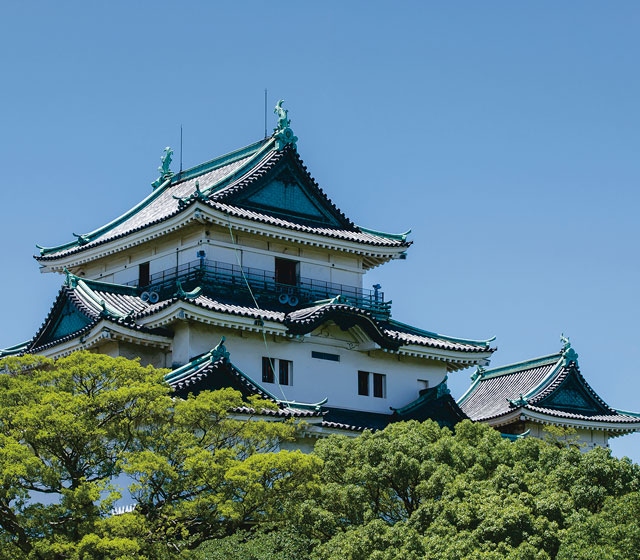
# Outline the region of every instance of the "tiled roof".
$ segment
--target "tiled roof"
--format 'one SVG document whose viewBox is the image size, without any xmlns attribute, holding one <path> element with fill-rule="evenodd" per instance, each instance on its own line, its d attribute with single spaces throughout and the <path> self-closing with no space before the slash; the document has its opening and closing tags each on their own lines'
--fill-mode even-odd
<svg viewBox="0 0 640 560">
<path fill-rule="evenodd" d="M 527 395 L 536 389 L 549 375 L 553 371 L 557 370 L 561 355 L 554 355 L 539 363 L 525 364 L 522 369 L 508 370 L 502 374 L 497 369 L 494 374 L 491 370 L 487 370 L 485 374 L 476 380 L 469 393 L 458 402 L 463 411 L 473 420 L 487 420 L 513 411 L 508 399 L 517 399 L 520 394 Z"/>
<path fill-rule="evenodd" d="M 276 217 L 263 213 L 215 201 L 207 201 L 206 204 L 216 209 L 234 216 L 302 232 L 315 234 L 343 240 L 375 246 L 386 247 L 408 247 L 410 243 L 402 240 L 382 236 L 358 230 L 339 229 L 326 227 L 315 227 Z"/>
<path fill-rule="evenodd" d="M 246 414 L 286 418 L 295 417 L 309 418 L 314 417 L 321 417 L 324 413 L 319 409 L 313 409 L 291 406 L 278 400 L 269 392 L 238 369 L 230 362 L 225 348 L 222 343 L 208 353 L 196 358 L 166 375 L 165 379 L 176 395 L 184 397 L 191 393 L 197 394 L 199 391 L 232 388 L 240 391 L 244 398 L 255 395 L 280 405 L 278 409 L 257 409 L 247 406 L 236 407 L 232 411 L 237 414 Z"/>
<path fill-rule="evenodd" d="M 194 193 L 196 189 L 196 179 L 201 190 L 208 188 L 230 176 L 248 162 L 254 154 L 207 172 L 195 178 L 180 182 L 172 183 L 165 189 L 159 188 L 151 194 L 147 203 L 142 202 L 137 206 L 143 206 L 136 212 L 135 207 L 124 215 L 127 219 L 116 219 L 112 228 L 108 224 L 97 230 L 95 235 L 87 234 L 90 238 L 90 242 L 83 244 L 74 244 L 70 247 L 57 251 L 48 252 L 35 258 L 43 261 L 52 260 L 90 248 L 125 236 L 150 226 L 161 222 L 177 214 L 180 210 L 179 200 Z"/>
<path fill-rule="evenodd" d="M 63 286 L 49 314 L 29 345 L 28 351 L 38 350 L 53 345 L 78 337 L 92 328 L 102 318 L 130 329 L 157 334 L 167 334 L 163 329 L 151 329 L 141 324 L 141 320 L 153 315 L 180 301 L 210 311 L 283 324 L 291 334 L 306 334 L 325 322 L 330 320 L 347 329 L 357 324 L 381 347 L 395 351 L 402 345 L 414 344 L 441 349 L 473 354 L 494 352 L 488 343 L 458 340 L 414 329 L 420 335 L 409 331 L 414 328 L 392 321 L 381 321 L 365 310 L 345 303 L 333 303 L 338 300 L 327 300 L 288 313 L 279 309 L 260 308 L 203 294 L 193 297 L 171 297 L 153 304 L 142 300 L 137 294 L 136 288 L 97 281 L 85 280 L 69 274 L 68 285 Z M 40 341 L 59 315 L 65 301 L 71 301 L 76 309 L 87 319 L 78 330 L 53 341 Z"/>
<path fill-rule="evenodd" d="M 462 339 L 458 339 L 421 330 L 392 320 L 384 325 L 384 330 L 389 336 L 398 340 L 403 344 L 413 344 L 461 352 L 492 352 L 496 349 L 490 347 L 490 341 L 474 341 Z"/>
<path fill-rule="evenodd" d="M 505 416 L 517 410 L 547 415 L 558 418 L 607 423 L 640 423 L 640 419 L 632 413 L 619 412 L 605 403 L 590 386 L 579 371 L 575 354 L 558 353 L 508 366 L 479 372 L 470 389 L 458 402 L 462 410 L 474 421 L 488 421 Z M 577 388 L 589 402 L 589 410 L 580 411 L 579 401 L 555 400 L 570 383 L 574 394 Z"/>
<path fill-rule="evenodd" d="M 90 331 L 103 319 L 132 330 L 155 334 L 168 334 L 162 329 L 150 329 L 136 323 L 133 319 L 133 315 L 145 309 L 149 304 L 143 302 L 140 298 L 129 293 L 127 287 L 99 282 L 84 281 L 75 277 L 72 285 L 66 285 L 62 287 L 48 315 L 38 331 L 25 349 L 26 352 L 35 353 L 76 338 Z M 61 337 L 48 341 L 43 339 L 50 331 L 66 302 L 71 302 L 77 311 L 86 318 L 86 325 Z"/>
<path fill-rule="evenodd" d="M 386 414 L 329 407 L 324 407 L 325 413 L 322 424 L 323 427 L 352 431 L 361 431 L 368 429 L 374 431 L 384 429 L 394 418 L 392 414 Z"/>
<path fill-rule="evenodd" d="M 233 157 L 223 156 L 209 165 L 204 164 L 173 177 L 168 185 L 160 186 L 144 200 L 122 216 L 93 232 L 84 235 L 82 241 L 71 242 L 58 247 L 44 248 L 36 259 L 43 262 L 55 260 L 114 240 L 167 220 L 199 201 L 215 209 L 238 217 L 289 229 L 380 247 L 407 247 L 411 244 L 406 241 L 404 235 L 391 235 L 361 229 L 346 218 L 309 175 L 309 182 L 316 195 L 337 218 L 342 227 L 338 228 L 312 226 L 299 223 L 294 219 L 283 219 L 264 213 L 245 209 L 233 203 L 235 197 L 254 182 L 260 179 L 284 157 L 288 156 L 291 161 L 308 175 L 306 168 L 294 148 L 287 148 L 279 152 L 274 149 L 273 138 L 253 145 L 236 152 L 244 157 Z M 196 181 L 199 185 L 200 195 L 196 191 Z"/>
<path fill-rule="evenodd" d="M 446 386 L 446 380 L 435 387 L 421 391 L 417 399 L 398 409 L 394 409 L 393 413 L 385 414 L 330 407 L 322 407 L 326 412 L 322 423 L 323 427 L 352 431 L 362 431 L 366 429 L 374 431 L 383 429 L 388 425 L 396 422 L 414 420 L 421 422 L 432 419 L 442 426 L 452 426 L 461 421 L 468 418 L 460 408 L 450 394 Z"/>
<path fill-rule="evenodd" d="M 396 323 L 380 322 L 367 311 L 347 304 L 324 302 L 287 313 L 277 310 L 252 307 L 219 300 L 207 295 L 201 295 L 195 298 L 183 300 L 201 308 L 229 314 L 283 323 L 293 334 L 305 334 L 315 329 L 319 324 L 330 319 L 340 321 L 340 316 L 350 319 L 361 317 L 370 327 L 369 334 L 379 333 L 378 339 L 382 347 L 397 348 L 403 344 L 413 344 L 454 351 L 469 353 L 485 353 L 495 351 L 485 342 L 465 342 L 445 336 L 441 338 L 435 333 L 429 336 L 412 334 L 400 329 Z M 133 317 L 137 319 L 151 315 L 177 301 L 177 297 L 150 306 Z"/>
<path fill-rule="evenodd" d="M 245 396 L 256 395 L 275 402 L 275 397 L 237 369 L 222 355 L 218 352 L 217 347 L 210 352 L 167 374 L 165 378 L 175 393 L 182 396 L 191 393 L 197 393 L 203 390 L 212 390 L 229 387 L 239 390 Z"/>
</svg>

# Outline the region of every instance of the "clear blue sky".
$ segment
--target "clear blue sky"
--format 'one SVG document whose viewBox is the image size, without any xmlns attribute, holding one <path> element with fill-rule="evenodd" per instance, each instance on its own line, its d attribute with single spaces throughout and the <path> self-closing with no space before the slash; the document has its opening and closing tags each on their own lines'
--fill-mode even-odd
<svg viewBox="0 0 640 560">
<path fill-rule="evenodd" d="M 380 282 L 394 302 L 394 318 L 428 329 L 469 338 L 499 337 L 493 366 L 557 351 L 561 331 L 569 335 L 579 355 L 582 372 L 609 404 L 640 411 L 639 235 L 640 131 L 640 3 L 628 1 L 611 3 L 582 1 L 559 2 L 169 2 L 4 2 L 0 27 L 2 59 L 0 119 L 1 202 L 0 207 L 1 295 L 0 348 L 30 338 L 46 316 L 63 278 L 39 273 L 33 258 L 35 243 L 53 245 L 106 223 L 149 193 L 163 147 L 179 144 L 179 126 L 183 123 L 185 168 L 254 141 L 263 136 L 263 89 L 268 87 L 270 111 L 277 98 L 285 98 L 301 155 L 323 188 L 356 223 L 388 231 L 414 230 L 409 258 L 370 272 L 367 283 Z M 640 460 L 640 434 L 612 440 L 613 452 Z M 468 386 L 470 370 L 449 376 L 456 397 Z"/>
</svg>

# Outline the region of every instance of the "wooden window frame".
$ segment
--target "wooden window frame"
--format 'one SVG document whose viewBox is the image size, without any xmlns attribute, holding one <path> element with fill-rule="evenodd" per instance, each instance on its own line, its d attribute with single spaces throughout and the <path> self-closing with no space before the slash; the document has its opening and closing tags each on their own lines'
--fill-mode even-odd
<svg viewBox="0 0 640 560">
<path fill-rule="evenodd" d="M 365 371 L 358 371 L 358 395 L 363 396 L 370 396 L 369 381 L 370 373 Z"/>
<path fill-rule="evenodd" d="M 262 383 L 275 383 L 275 359 L 267 357 L 262 357 Z"/>
</svg>

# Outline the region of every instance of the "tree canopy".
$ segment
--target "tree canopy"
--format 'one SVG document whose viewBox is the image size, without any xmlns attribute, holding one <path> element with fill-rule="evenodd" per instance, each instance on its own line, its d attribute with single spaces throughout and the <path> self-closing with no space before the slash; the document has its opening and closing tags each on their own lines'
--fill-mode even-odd
<svg viewBox="0 0 640 560">
<path fill-rule="evenodd" d="M 82 352 L 55 361 L 35 356 L 6 359 L 0 363 L 0 380 L 0 558 L 69 559 L 99 558 L 138 559 L 179 557 L 206 540 L 229 536 L 249 523 L 278 519 L 286 497 L 294 497 L 317 477 L 319 458 L 298 452 L 274 451 L 280 442 L 293 439 L 296 428 L 291 423 L 239 421 L 230 417 L 234 408 L 245 405 L 239 392 L 228 389 L 175 400 L 162 379 L 164 372 L 129 360 Z M 123 515 L 112 515 L 113 504 L 123 495 L 117 484 L 124 475 L 136 510 Z M 273 408 L 272 402 L 253 399 L 248 404 L 256 409 Z"/>
<path fill-rule="evenodd" d="M 206 559 L 292 560 L 302 558 L 317 560 L 408 560 L 426 559 L 477 560 L 626 560 L 640 557 L 640 468 L 629 460 L 612 458 L 609 450 L 598 448 L 587 453 L 558 439 L 549 442 L 528 438 L 513 442 L 503 439 L 497 431 L 485 425 L 465 421 L 457 425 L 454 433 L 430 421 L 419 423 L 413 421 L 389 425 L 385 430 L 356 437 L 333 436 L 316 443 L 315 453 L 323 461 L 319 484 L 302 500 L 292 503 L 285 523 L 275 524 L 261 533 L 236 535 L 219 543 L 204 545 Z M 298 552 L 290 550 L 294 542 Z"/>
<path fill-rule="evenodd" d="M 128 360 L 80 352 L 55 361 L 31 355 L 0 361 L 0 478 L 0 559 L 68 559 L 321 560 L 394 560 L 441 559 L 464 560 L 624 560 L 640 557 L 640 467 L 627 459 L 614 459 L 609 450 L 598 448 L 586 453 L 560 439 L 545 441 L 529 438 L 510 443 L 491 427 L 464 421 L 453 432 L 430 421 L 396 423 L 377 433 L 365 432 L 357 437 L 333 436 L 318 441 L 313 454 L 280 450 L 283 442 L 295 440 L 297 427 L 291 422 L 240 420 L 233 410 L 242 405 L 258 410 L 276 406 L 260 399 L 243 402 L 240 394 L 229 389 L 173 399 L 160 371 Z M 124 492 L 135 507 L 129 514 L 113 515 L 112 508 Z"/>
</svg>

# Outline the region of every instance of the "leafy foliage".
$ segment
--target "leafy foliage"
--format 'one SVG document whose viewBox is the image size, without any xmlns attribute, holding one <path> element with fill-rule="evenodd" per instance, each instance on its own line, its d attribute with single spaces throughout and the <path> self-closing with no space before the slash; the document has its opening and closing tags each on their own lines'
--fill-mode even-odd
<svg viewBox="0 0 640 560">
<path fill-rule="evenodd" d="M 304 557 L 316 560 L 392 560 L 435 559 L 470 560 L 628 559 L 640 557 L 640 468 L 626 459 L 614 459 L 605 448 L 583 453 L 574 445 L 561 445 L 558 437 L 549 442 L 528 438 L 513 443 L 503 439 L 495 429 L 466 421 L 456 426 L 455 434 L 430 422 L 392 424 L 383 431 L 354 438 L 333 436 L 316 444 L 316 453 L 323 461 L 321 482 L 307 498 L 291 506 L 287 523 L 268 535 L 209 545 L 207 558 L 217 558 L 215 550 L 224 550 L 227 559 L 262 558 L 290 559 L 277 536 L 293 534 Z"/>
<path fill-rule="evenodd" d="M 77 353 L 57 361 L 31 356 L 0 361 L 0 390 L 3 396 L 0 402 L 0 558 L 76 559 L 85 558 L 123 559 L 174 558 L 195 547 L 205 540 L 230 535 L 243 526 L 265 519 L 279 519 L 288 500 L 300 495 L 317 475 L 319 459 L 297 452 L 265 453 L 296 434 L 292 423 L 241 421 L 229 417 L 232 410 L 245 404 L 236 390 L 206 392 L 184 400 L 174 400 L 162 380 L 163 372 L 125 359 L 87 353 Z M 117 486 L 117 478 L 127 474 L 131 493 L 138 507 L 131 513 L 114 516 L 110 512 L 122 493 Z M 255 408 L 273 408 L 273 403 L 254 399 L 248 404 Z"/>
<path fill-rule="evenodd" d="M 334 436 L 318 441 L 314 455 L 274 450 L 296 437 L 296 426 L 287 422 L 241 421 L 232 417 L 235 408 L 245 404 L 235 390 L 208 391 L 184 400 L 173 399 L 162 379 L 163 372 L 123 359 L 79 352 L 57 361 L 31 356 L 0 361 L 0 381 L 0 559 L 110 559 L 279 560 L 390 560 L 437 559 L 466 560 L 623 560 L 640 557 L 640 468 L 629 460 L 613 458 L 608 450 L 598 448 L 584 454 L 567 432 L 550 433 L 546 441 L 528 438 L 511 443 L 487 426 L 465 422 L 456 426 L 455 433 L 432 422 L 396 423 L 377 433 L 366 432 L 357 438 Z M 111 515 L 112 508 L 121 495 L 118 485 L 125 475 L 136 507 L 130 514 Z M 248 405 L 260 409 L 274 405 L 254 398 Z"/>
</svg>

